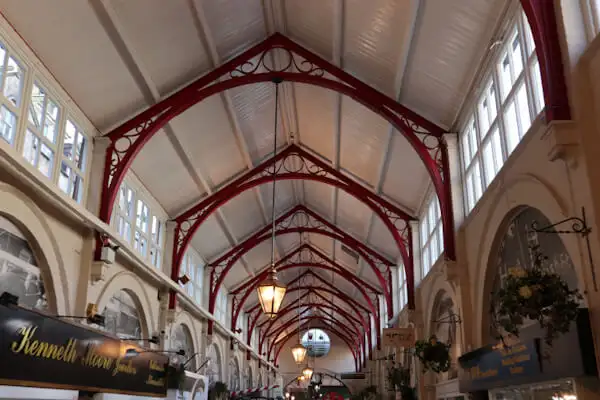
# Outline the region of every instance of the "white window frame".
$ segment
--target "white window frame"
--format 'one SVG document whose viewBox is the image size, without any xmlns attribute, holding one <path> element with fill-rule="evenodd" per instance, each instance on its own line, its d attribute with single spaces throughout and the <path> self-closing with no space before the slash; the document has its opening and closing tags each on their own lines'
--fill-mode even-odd
<svg viewBox="0 0 600 400">
<path fill-rule="evenodd" d="M 419 223 L 419 235 L 421 266 L 421 278 L 425 278 L 433 266 L 437 261 L 443 252 L 443 246 L 441 212 L 437 196 L 432 191 L 428 198 L 428 200 L 424 205 Z"/>
<path fill-rule="evenodd" d="M 399 310 L 401 310 L 407 305 L 408 301 L 407 281 L 406 276 L 405 269 L 402 263 L 398 268 L 399 281 L 398 290 L 398 298 Z"/>
<path fill-rule="evenodd" d="M 465 215 L 469 214 L 475 207 L 485 191 L 493 181 L 506 161 L 517 147 L 543 110 L 544 102 L 537 56 L 528 23 L 522 9 L 519 7 L 514 10 L 513 16 L 507 20 L 505 40 L 489 58 L 486 69 L 481 75 L 482 79 L 477 92 L 473 92 L 470 102 L 463 110 L 463 122 L 459 137 L 461 166 L 462 171 Z M 483 121 L 480 107 L 491 85 L 495 88 L 494 93 L 495 112 L 488 112 L 489 121 Z M 503 93 L 500 65 L 507 57 L 509 61 L 510 87 L 507 93 Z M 508 132 L 507 114 L 514 103 L 515 129 Z M 520 49 L 520 57 L 515 65 L 512 47 L 515 38 Z M 515 73 L 515 67 L 520 63 L 522 68 L 519 73 Z M 528 107 L 520 106 L 525 100 Z"/>
<path fill-rule="evenodd" d="M 191 248 L 188 248 L 185 253 L 182 261 L 181 272 L 187 275 L 190 279 L 190 280 L 185 286 L 180 283 L 181 286 L 184 287 L 187 293 L 197 304 L 202 305 L 203 301 L 204 289 L 204 270 L 205 262 L 195 250 Z"/>
<path fill-rule="evenodd" d="M 125 178 L 119 189 L 117 199 L 114 205 L 111 224 L 115 230 L 144 261 L 162 271 L 163 265 L 162 265 L 165 241 L 167 214 L 155 199 L 150 195 L 148 191 L 132 173 L 128 173 Z M 138 223 L 137 212 L 140 204 L 146 205 L 148 212 L 148 219 L 146 229 Z M 121 208 L 121 200 L 123 193 L 131 193 L 131 202 L 128 209 Z M 152 225 L 155 218 L 159 227 L 158 235 L 153 235 L 152 230 Z M 141 241 L 145 242 L 145 247 L 140 246 Z M 129 232 L 124 228 L 129 225 Z"/>
<path fill-rule="evenodd" d="M 226 318 L 227 320 L 228 294 L 225 288 L 222 285 L 217 294 L 217 298 L 216 299 L 214 317 L 223 324 L 227 323 Z"/>
<path fill-rule="evenodd" d="M 73 107 L 73 102 L 51 75 L 13 29 L 0 16 L 0 43 L 6 52 L 4 58 L 0 57 L 0 107 L 11 112 L 15 116 L 16 120 L 12 129 L 12 138 L 8 142 L 4 137 L 0 137 L 3 145 L 8 144 L 12 149 L 14 158 L 30 169 L 50 182 L 68 197 L 80 204 L 84 205 L 87 198 L 91 152 L 91 139 L 96 133 L 95 128 L 85 117 L 81 111 Z M 45 91 L 46 97 L 51 99 L 57 105 L 59 112 L 55 134 L 55 141 L 44 140 L 43 129 L 36 129 L 29 121 L 29 107 L 31 103 L 31 96 L 34 83 Z M 65 125 L 68 118 L 78 129 L 85 141 L 84 150 L 80 155 L 84 162 L 77 166 L 72 160 L 68 160 L 64 157 Z M 18 63 L 22 71 L 19 101 L 15 104 L 4 97 L 4 91 L 6 74 L 4 70 L 8 62 L 10 56 Z M 67 166 L 74 169 L 70 179 L 75 179 L 75 172 L 80 178 L 81 185 L 75 190 L 72 182 L 62 189 L 59 183 L 60 167 L 63 160 Z M 53 158 L 49 173 L 50 177 L 38 169 L 40 150 L 42 143 L 53 151 Z M 34 136 L 28 136 L 35 141 L 36 136 L 38 146 L 33 151 L 33 165 L 24 153 L 28 137 L 27 130 Z"/>
</svg>

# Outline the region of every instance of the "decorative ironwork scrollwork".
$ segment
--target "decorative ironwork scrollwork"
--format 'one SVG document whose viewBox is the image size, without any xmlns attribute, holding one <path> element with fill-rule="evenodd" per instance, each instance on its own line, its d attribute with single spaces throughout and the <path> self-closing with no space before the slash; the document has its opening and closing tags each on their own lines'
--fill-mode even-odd
<svg viewBox="0 0 600 400">
<path fill-rule="evenodd" d="M 234 78 L 263 73 L 294 72 L 307 75 L 323 77 L 325 73 L 324 69 L 313 62 L 299 56 L 287 48 L 279 47 L 274 47 L 268 49 L 251 60 L 248 60 L 237 66 L 234 70 L 229 73 L 230 77 Z M 275 65 L 280 61 L 280 66 Z"/>
</svg>

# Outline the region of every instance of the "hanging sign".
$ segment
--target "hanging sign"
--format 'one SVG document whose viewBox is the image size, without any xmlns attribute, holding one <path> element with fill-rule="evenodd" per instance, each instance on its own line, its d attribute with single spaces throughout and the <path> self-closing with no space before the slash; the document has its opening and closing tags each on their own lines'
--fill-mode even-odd
<svg viewBox="0 0 600 400">
<path fill-rule="evenodd" d="M 167 390 L 166 372 L 169 358 L 164 354 L 148 352 L 134 345 L 97 332 L 26 309 L 14 306 L 0 306 L 0 385 L 28 386 L 130 394 L 157 397 L 165 397 Z M 125 356 L 127 349 L 137 349 L 139 354 L 131 356 Z"/>
<path fill-rule="evenodd" d="M 460 357 L 459 362 L 464 372 L 461 384 L 470 390 L 486 390 L 495 386 L 494 384 L 500 382 L 508 382 L 520 377 L 530 377 L 542 374 L 541 364 L 539 356 L 540 347 L 539 339 L 529 341 L 515 344 L 505 348 L 495 348 L 493 347 L 486 351 L 481 349 L 476 356 L 471 357 L 469 353 Z"/>
<path fill-rule="evenodd" d="M 415 330 L 411 327 L 407 328 L 383 328 L 382 347 L 403 348 L 413 347 L 415 342 L 414 331 Z"/>
</svg>

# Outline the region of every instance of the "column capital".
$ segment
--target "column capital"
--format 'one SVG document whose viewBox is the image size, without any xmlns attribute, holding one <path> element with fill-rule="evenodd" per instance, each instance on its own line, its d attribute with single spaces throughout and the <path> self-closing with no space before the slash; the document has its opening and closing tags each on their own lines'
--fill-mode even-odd
<svg viewBox="0 0 600 400">
<path fill-rule="evenodd" d="M 93 138 L 93 152 L 94 154 L 101 153 L 105 153 L 110 145 L 111 141 L 108 137 L 104 136 L 97 136 Z"/>
<path fill-rule="evenodd" d="M 580 141 L 579 135 L 575 121 L 551 121 L 544 132 L 541 139 L 546 143 L 548 155 L 547 156 L 549 161 L 564 160 L 571 168 L 576 168 L 578 164 Z"/>
<path fill-rule="evenodd" d="M 449 148 L 452 148 L 457 149 L 458 147 L 458 133 L 450 132 L 448 133 L 443 134 L 443 138 L 446 144 Z"/>
</svg>

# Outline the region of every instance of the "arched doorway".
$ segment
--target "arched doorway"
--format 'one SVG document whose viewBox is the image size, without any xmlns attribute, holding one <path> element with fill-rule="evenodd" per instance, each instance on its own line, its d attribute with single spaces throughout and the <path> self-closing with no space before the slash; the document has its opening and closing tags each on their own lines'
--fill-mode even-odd
<svg viewBox="0 0 600 400">
<path fill-rule="evenodd" d="M 213 342 L 209 347 L 207 351 L 207 358 L 211 359 L 207 367 L 206 372 L 207 378 L 208 376 L 209 385 L 222 380 L 221 369 L 221 357 L 220 352 L 217 346 Z"/>
<path fill-rule="evenodd" d="M 135 341 L 143 338 L 143 334 L 141 320 L 137 305 L 133 297 L 125 290 L 120 290 L 113 295 L 107 303 L 102 313 L 105 318 L 104 330 L 112 334 L 121 338 Z M 148 344 L 141 342 L 142 346 Z"/>
<path fill-rule="evenodd" d="M 188 327 L 183 324 L 178 324 L 173 328 L 171 336 L 170 346 L 170 350 L 177 351 L 182 349 L 186 352 L 184 356 L 177 356 L 179 364 L 185 362 L 195 353 L 191 333 Z M 185 369 L 189 371 L 195 372 L 197 368 L 197 361 L 195 356 L 186 364 Z"/>
<path fill-rule="evenodd" d="M 35 245 L 31 244 L 24 233 L 13 223 L 7 218 L 0 216 L 0 294 L 4 292 L 8 292 L 18 297 L 20 304 L 26 307 L 31 308 L 50 311 L 43 276 L 34 253 Z"/>
</svg>

